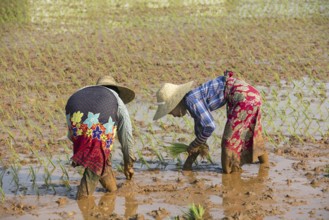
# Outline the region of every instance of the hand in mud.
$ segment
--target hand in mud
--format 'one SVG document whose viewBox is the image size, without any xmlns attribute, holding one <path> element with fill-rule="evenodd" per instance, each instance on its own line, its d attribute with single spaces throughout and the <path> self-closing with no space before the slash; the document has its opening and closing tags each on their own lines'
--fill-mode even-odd
<svg viewBox="0 0 329 220">
<path fill-rule="evenodd" d="M 190 145 L 189 146 L 187 149 L 188 154 L 191 155 L 199 152 L 199 147 L 198 146 L 194 146 L 194 147 Z"/>
<path fill-rule="evenodd" d="M 205 143 L 203 144 L 202 144 L 198 146 L 194 146 L 194 147 L 190 145 L 187 149 L 188 154 L 190 155 L 198 153 L 203 157 L 207 155 L 209 150 L 209 146 Z"/>
<path fill-rule="evenodd" d="M 125 178 L 129 180 L 133 177 L 134 173 L 133 164 L 127 164 L 129 165 L 124 165 L 124 175 L 127 177 Z"/>
</svg>

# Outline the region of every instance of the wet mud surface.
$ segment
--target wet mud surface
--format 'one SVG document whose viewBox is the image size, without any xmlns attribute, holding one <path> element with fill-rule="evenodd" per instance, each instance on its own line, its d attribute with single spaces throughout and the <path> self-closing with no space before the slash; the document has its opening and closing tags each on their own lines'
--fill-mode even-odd
<svg viewBox="0 0 329 220">
<path fill-rule="evenodd" d="M 243 165 L 243 172 L 229 175 L 221 173 L 221 169 L 217 159 L 215 165 L 203 160 L 199 160 L 197 165 L 193 166 L 193 171 L 183 171 L 169 160 L 166 167 L 162 168 L 157 165 L 148 169 L 139 164 L 135 164 L 135 175 L 132 180 L 126 181 L 122 173 L 117 172 L 118 191 L 114 193 L 106 193 L 99 184 L 94 196 L 77 202 L 74 198 L 79 182 L 79 175 L 75 174 L 70 183 L 72 188 L 69 192 L 61 185 L 56 185 L 56 193 L 50 189 L 39 187 L 40 195 L 38 196 L 31 192 L 24 193 L 8 193 L 5 204 L 1 206 L 2 219 L 32 219 L 36 218 L 59 219 L 172 219 L 178 216 L 182 218 L 191 203 L 202 204 L 206 211 L 204 219 L 323 219 L 327 219 L 329 215 L 329 178 L 325 171 L 329 162 L 329 151 L 326 145 L 312 146 L 312 153 L 306 145 L 294 150 L 290 147 L 284 148 L 279 151 L 270 150 L 270 168 L 265 168 L 257 164 Z M 219 158 L 218 154 L 213 158 Z M 25 189 L 19 188 L 21 192 Z"/>
</svg>

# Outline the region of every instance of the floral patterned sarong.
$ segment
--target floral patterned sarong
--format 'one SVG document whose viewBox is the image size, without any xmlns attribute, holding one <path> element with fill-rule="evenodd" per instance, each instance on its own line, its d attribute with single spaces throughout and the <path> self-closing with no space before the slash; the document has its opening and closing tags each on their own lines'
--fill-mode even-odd
<svg viewBox="0 0 329 220">
<path fill-rule="evenodd" d="M 226 82 L 225 97 L 227 100 L 227 121 L 224 132 L 222 143 L 222 147 L 230 164 L 238 164 L 239 166 L 245 163 L 252 163 L 257 161 L 259 156 L 263 155 L 265 153 L 264 142 L 262 135 L 261 116 L 261 108 L 262 102 L 260 93 L 252 86 L 242 80 L 233 78 L 231 73 L 228 77 Z"/>
<path fill-rule="evenodd" d="M 110 156 L 113 143 L 116 133 L 116 128 L 115 124 L 110 116 L 108 123 L 102 125 L 98 120 L 99 114 L 88 113 L 88 118 L 83 121 L 81 119 L 84 113 L 79 112 L 73 112 L 72 116 L 67 115 L 67 120 L 69 131 L 70 137 L 73 142 L 73 157 L 71 158 L 75 163 L 91 170 L 97 175 L 101 176 L 105 166 Z"/>
</svg>

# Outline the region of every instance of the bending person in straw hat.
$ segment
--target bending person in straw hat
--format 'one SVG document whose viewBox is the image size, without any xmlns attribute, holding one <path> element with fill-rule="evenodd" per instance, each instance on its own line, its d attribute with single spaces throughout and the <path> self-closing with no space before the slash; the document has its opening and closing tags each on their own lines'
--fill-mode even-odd
<svg viewBox="0 0 329 220">
<path fill-rule="evenodd" d="M 207 82 L 192 90 L 193 82 L 177 85 L 169 83 L 165 83 L 157 92 L 157 100 L 158 108 L 154 117 L 154 121 L 170 113 L 175 117 L 181 117 L 189 113 L 194 120 L 194 125 L 196 138 L 189 144 L 188 151 L 189 155 L 183 166 L 183 170 L 191 170 L 193 163 L 201 152 L 205 145 L 208 146 L 206 142 L 215 129 L 215 124 L 211 112 L 227 104 L 227 120 L 222 140 L 221 147 L 222 150 L 221 157 L 222 168 L 224 173 L 228 173 L 240 171 L 243 163 L 252 163 L 258 160 L 263 164 L 268 165 L 268 156 L 266 152 L 262 135 L 261 116 L 261 97 L 258 91 L 254 87 L 239 79 L 233 78 L 233 72 L 229 71 L 225 71 L 223 76 Z"/>
<path fill-rule="evenodd" d="M 133 166 L 135 159 L 132 153 L 133 141 L 131 121 L 127 109 L 125 105 L 134 99 L 135 95 L 134 91 L 126 87 L 117 84 L 115 80 L 110 76 L 99 77 L 97 85 L 85 87 L 75 92 L 68 100 L 66 106 L 66 112 L 68 127 L 68 137 L 73 143 L 73 155 L 71 159 L 73 166 L 83 166 L 85 170 L 78 189 L 77 196 L 78 200 L 93 194 L 99 181 L 109 192 L 117 190 L 115 177 L 111 167 L 111 152 L 114 141 L 117 134 L 122 147 L 123 158 L 124 162 L 124 173 L 127 179 L 131 179 L 134 173 Z"/>
</svg>

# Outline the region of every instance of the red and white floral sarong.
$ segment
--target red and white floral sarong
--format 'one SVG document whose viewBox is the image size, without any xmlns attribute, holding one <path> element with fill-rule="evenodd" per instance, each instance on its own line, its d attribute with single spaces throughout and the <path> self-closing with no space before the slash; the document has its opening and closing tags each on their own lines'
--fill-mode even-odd
<svg viewBox="0 0 329 220">
<path fill-rule="evenodd" d="M 263 155 L 265 152 L 264 141 L 262 136 L 261 115 L 261 104 L 262 106 L 261 96 L 257 89 L 242 80 L 228 76 L 226 83 L 225 96 L 227 100 L 227 120 L 223 135 L 222 146 L 222 152 L 230 164 L 239 166 L 245 163 L 252 163 L 257 161 L 259 156 Z"/>
</svg>

